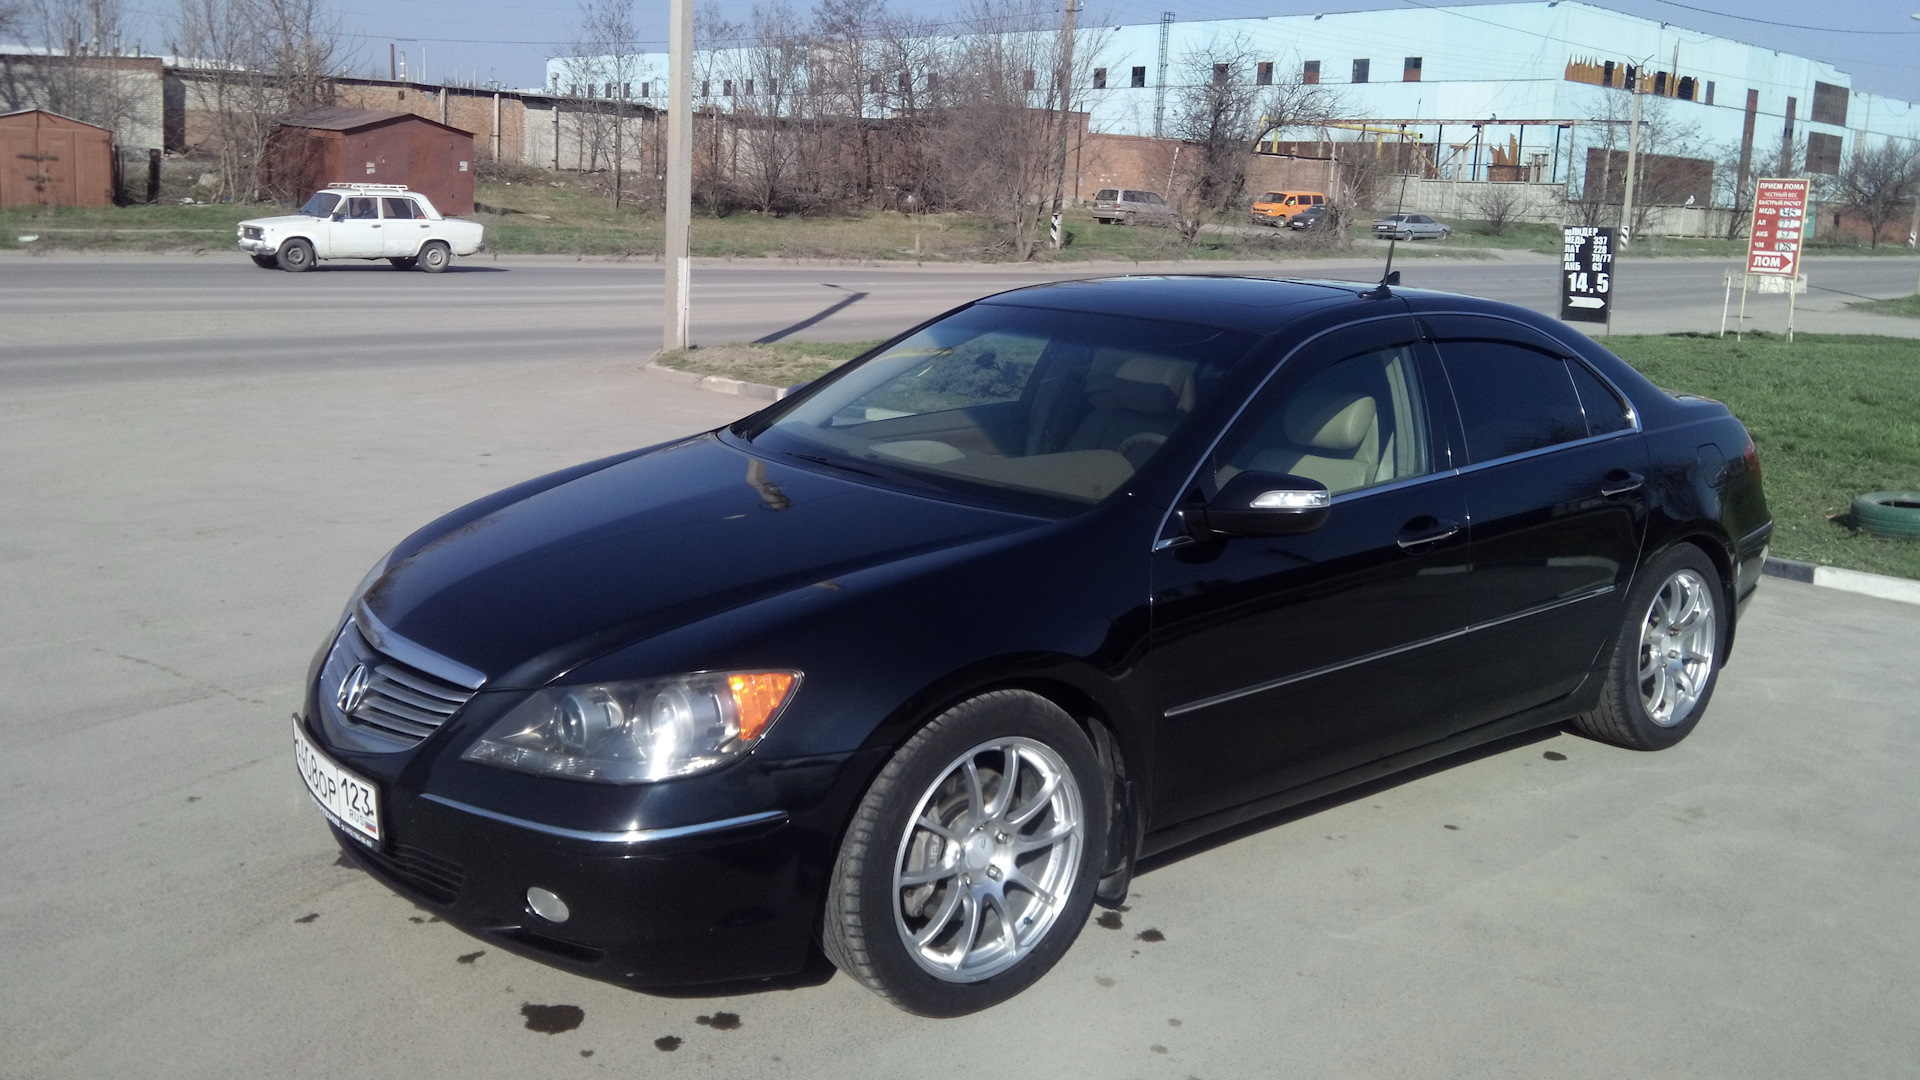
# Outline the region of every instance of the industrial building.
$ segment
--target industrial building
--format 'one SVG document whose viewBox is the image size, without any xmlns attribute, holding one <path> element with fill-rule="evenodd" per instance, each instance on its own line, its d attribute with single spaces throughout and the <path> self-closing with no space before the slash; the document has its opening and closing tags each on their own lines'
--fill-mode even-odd
<svg viewBox="0 0 1920 1080">
<path fill-rule="evenodd" d="M 1072 109 L 1086 112 L 1092 136 L 1169 136 L 1181 84 L 1208 76 L 1205 60 L 1228 55 L 1247 58 L 1251 71 L 1232 74 L 1257 85 L 1296 81 L 1324 86 L 1335 95 L 1343 123 L 1276 134 L 1263 150 L 1311 157 L 1302 142 L 1353 138 L 1411 144 L 1427 181 L 1524 181 L 1577 192 L 1589 181 L 1617 189 L 1633 89 L 1640 90 L 1649 124 L 1660 124 L 1685 159 L 1660 164 L 1673 176 L 1671 202 L 1706 209 L 1739 171 L 1743 176 L 1836 172 L 1861 140 L 1920 139 L 1920 106 L 1854 90 L 1850 75 L 1834 65 L 1569 0 L 1538 0 L 1522 3 L 1193 21 L 1168 17 L 1157 24 L 1081 28 Z M 606 60 L 550 59 L 547 93 L 581 97 L 615 97 L 657 107 L 665 105 L 667 56 L 650 54 Z M 695 106 L 720 112 L 761 110 L 750 80 L 704 77 L 711 72 L 750 69 L 743 48 L 705 53 L 696 59 Z M 876 74 L 870 115 L 887 116 L 890 95 L 930 89 L 931 71 Z"/>
</svg>

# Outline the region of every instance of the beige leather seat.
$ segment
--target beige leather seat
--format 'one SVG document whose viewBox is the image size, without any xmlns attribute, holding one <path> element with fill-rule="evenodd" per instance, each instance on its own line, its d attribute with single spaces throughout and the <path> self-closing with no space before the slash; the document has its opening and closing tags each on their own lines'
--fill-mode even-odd
<svg viewBox="0 0 1920 1080">
<path fill-rule="evenodd" d="M 1334 493 L 1360 488 L 1373 482 L 1380 471 L 1379 419 L 1376 398 L 1347 392 L 1306 390 L 1289 402 L 1282 416 L 1282 434 L 1287 444 L 1260 451 L 1249 463 L 1250 470 L 1292 474 L 1319 481 Z"/>
<path fill-rule="evenodd" d="M 1112 363 L 1111 375 L 1105 378 L 1089 377 L 1089 384 L 1095 388 L 1086 396 L 1091 409 L 1068 438 L 1064 451 L 1100 449 L 1122 452 L 1136 467 L 1154 452 L 1194 403 L 1196 394 L 1193 362 L 1171 360 L 1144 354 L 1105 350 L 1093 360 L 1095 370 Z"/>
</svg>

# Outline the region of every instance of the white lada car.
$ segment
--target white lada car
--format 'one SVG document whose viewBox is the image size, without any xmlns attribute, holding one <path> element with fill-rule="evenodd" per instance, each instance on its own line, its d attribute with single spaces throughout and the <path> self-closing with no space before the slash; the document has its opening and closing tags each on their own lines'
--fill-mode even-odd
<svg viewBox="0 0 1920 1080">
<path fill-rule="evenodd" d="M 314 194 L 296 214 L 242 221 L 238 228 L 238 245 L 259 267 L 301 272 L 312 268 L 319 259 L 385 259 L 398 269 L 418 268 L 432 274 L 445 270 L 455 255 L 470 255 L 485 249 L 482 224 L 442 216 L 422 194 L 401 185 L 335 183 Z"/>
</svg>

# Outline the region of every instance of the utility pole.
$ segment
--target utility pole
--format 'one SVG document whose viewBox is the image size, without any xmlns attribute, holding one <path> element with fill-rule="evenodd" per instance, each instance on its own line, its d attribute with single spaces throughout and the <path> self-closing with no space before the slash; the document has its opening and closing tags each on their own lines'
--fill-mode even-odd
<svg viewBox="0 0 1920 1080">
<path fill-rule="evenodd" d="M 690 286 L 691 151 L 692 141 L 691 78 L 693 62 L 693 0 L 671 0 L 670 13 L 669 97 L 667 155 L 666 218 L 664 245 L 665 301 L 662 348 L 668 350 L 685 349 L 689 344 Z"/>
<path fill-rule="evenodd" d="M 1641 102 L 1642 86 L 1645 80 L 1644 65 L 1636 68 L 1632 90 L 1633 95 L 1627 164 L 1624 185 L 1623 207 L 1621 221 L 1620 245 L 1624 248 L 1630 246 L 1632 234 L 1632 213 L 1641 113 Z"/>
<path fill-rule="evenodd" d="M 1062 218 L 1070 109 L 1077 8 L 1074 0 L 1065 0 L 1061 47 L 1058 51 L 1061 59 L 1058 81 L 1059 114 L 1057 127 L 1056 166 L 1056 180 L 1051 207 L 1050 234 L 1050 246 L 1057 251 L 1063 246 Z"/>
</svg>

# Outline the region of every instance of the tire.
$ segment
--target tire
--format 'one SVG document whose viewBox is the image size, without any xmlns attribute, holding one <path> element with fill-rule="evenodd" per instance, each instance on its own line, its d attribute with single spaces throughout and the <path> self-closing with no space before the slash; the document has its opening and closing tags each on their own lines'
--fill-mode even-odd
<svg viewBox="0 0 1920 1080">
<path fill-rule="evenodd" d="M 303 239 L 295 238 L 284 242 L 279 249 L 276 262 L 280 269 L 293 273 L 305 272 L 313 268 L 317 261 L 311 243 Z"/>
<path fill-rule="evenodd" d="M 822 946 L 837 967 L 904 1011 L 932 1017 L 962 1016 L 1008 1000 L 1044 975 L 1073 943 L 1087 919 L 1106 842 L 1108 794 L 1092 745 L 1073 719 L 1049 701 L 1026 691 L 991 692 L 955 706 L 915 733 L 887 763 L 864 797 L 843 840 L 828 890 Z M 1015 774 L 1010 795 L 1003 783 L 1008 770 Z"/>
<path fill-rule="evenodd" d="M 387 259 L 393 267 L 400 270 L 411 270 L 417 265 L 418 259 L 415 257 L 394 257 Z"/>
<path fill-rule="evenodd" d="M 440 273 L 446 270 L 452 261 L 452 255 L 447 243 L 438 240 L 428 242 L 421 248 L 417 258 L 418 268 L 428 273 Z"/>
<path fill-rule="evenodd" d="M 253 263 L 258 267 L 264 269 L 277 269 L 279 265 L 278 255 L 255 254 L 250 256 Z"/>
<path fill-rule="evenodd" d="M 1594 710 L 1573 719 L 1576 728 L 1590 737 L 1636 750 L 1661 750 L 1681 742 L 1699 722 L 1715 688 L 1727 641 L 1727 589 L 1718 568 L 1698 547 L 1682 543 L 1670 549 L 1642 569 L 1628 602 L 1622 628 L 1613 649 L 1599 704 Z"/>
<path fill-rule="evenodd" d="M 1854 521 L 1858 526 L 1875 535 L 1896 538 L 1920 538 L 1920 492 L 1907 491 L 1903 492 L 1879 492 L 1862 495 L 1853 500 L 1851 511 Z"/>
<path fill-rule="evenodd" d="M 1128 213 L 1122 219 L 1122 224 L 1131 227 L 1137 224 L 1134 213 Z"/>
</svg>

